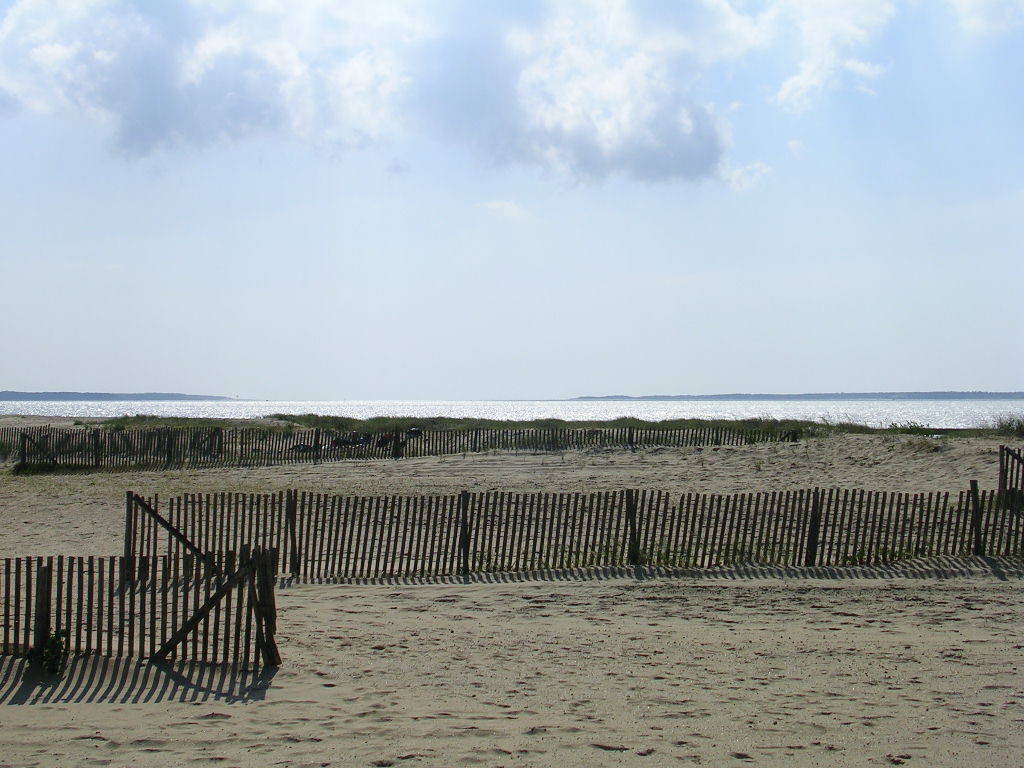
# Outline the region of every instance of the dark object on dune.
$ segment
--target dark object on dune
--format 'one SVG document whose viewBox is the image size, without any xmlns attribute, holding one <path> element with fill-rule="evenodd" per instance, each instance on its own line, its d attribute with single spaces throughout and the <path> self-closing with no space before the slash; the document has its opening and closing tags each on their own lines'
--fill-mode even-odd
<svg viewBox="0 0 1024 768">
<path fill-rule="evenodd" d="M 311 445 L 303 443 L 296 443 L 288 449 L 289 452 L 300 453 L 310 453 L 315 452 L 316 448 Z"/>
<path fill-rule="evenodd" d="M 366 445 L 370 443 L 370 438 L 366 435 L 357 435 L 352 437 L 337 436 L 332 439 L 330 445 L 335 448 L 346 447 L 357 447 Z"/>
<path fill-rule="evenodd" d="M 409 428 L 406 432 L 406 438 L 410 439 L 422 437 L 423 433 L 422 429 L 414 426 Z"/>
<path fill-rule="evenodd" d="M 394 435 L 391 433 L 384 433 L 377 441 L 376 446 L 379 448 L 383 448 L 391 444 L 394 439 Z"/>
</svg>

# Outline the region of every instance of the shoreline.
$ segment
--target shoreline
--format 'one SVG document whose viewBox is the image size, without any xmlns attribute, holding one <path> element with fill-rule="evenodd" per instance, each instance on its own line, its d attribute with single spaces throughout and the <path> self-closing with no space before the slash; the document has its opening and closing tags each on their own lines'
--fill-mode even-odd
<svg viewBox="0 0 1024 768">
<path fill-rule="evenodd" d="M 850 423 L 876 428 L 909 423 L 940 429 L 981 429 L 1007 419 L 1024 420 L 1024 398 L 1005 400 L 805 400 L 680 401 L 664 400 L 457 401 L 238 401 L 195 403 L 140 402 L 132 403 L 50 403 L 52 407 L 11 408 L 12 403 L 0 403 L 0 414 L 19 415 L 11 411 L 25 411 L 41 419 L 114 419 L 147 414 L 157 418 L 199 418 L 215 420 L 262 418 L 284 413 L 290 419 L 315 414 L 327 418 L 357 421 L 389 419 L 440 420 L 447 418 L 492 423 L 545 421 L 605 423 L 628 418 L 649 424 L 670 421 L 722 421 L 753 420 L 802 421 L 823 426 Z"/>
</svg>

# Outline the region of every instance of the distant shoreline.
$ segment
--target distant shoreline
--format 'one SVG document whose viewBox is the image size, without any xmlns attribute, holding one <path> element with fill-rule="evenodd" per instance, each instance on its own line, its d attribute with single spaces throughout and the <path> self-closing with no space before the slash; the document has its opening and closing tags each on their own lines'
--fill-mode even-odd
<svg viewBox="0 0 1024 768">
<path fill-rule="evenodd" d="M 1007 400 L 1024 399 L 1024 392 L 990 392 L 939 391 L 935 392 L 882 392 L 846 393 L 762 394 L 737 393 L 731 394 L 688 395 L 658 395 L 636 396 L 620 395 L 586 396 L 571 399 L 575 401 L 764 401 L 822 401 L 887 400 L 899 401 L 910 400 Z"/>
<path fill-rule="evenodd" d="M 744 393 L 681 395 L 651 395 L 635 396 L 618 394 L 614 395 L 584 396 L 550 400 L 540 400 L 535 402 L 642 402 L 787 401 L 886 401 L 955 400 L 972 401 L 1024 400 L 1024 392 L 950 391 L 927 392 L 869 392 L 768 394 L 760 393 Z M 0 402 L 143 402 L 166 401 L 195 402 L 265 402 L 260 400 L 201 394 L 167 393 L 107 393 L 85 392 L 29 392 L 0 390 Z M 303 402 L 336 402 L 316 400 Z"/>
<path fill-rule="evenodd" d="M 102 393 L 80 392 L 34 392 L 0 391 L 0 401 L 149 401 L 230 401 L 234 399 L 229 397 L 208 395 L 194 395 L 178 393 Z"/>
</svg>

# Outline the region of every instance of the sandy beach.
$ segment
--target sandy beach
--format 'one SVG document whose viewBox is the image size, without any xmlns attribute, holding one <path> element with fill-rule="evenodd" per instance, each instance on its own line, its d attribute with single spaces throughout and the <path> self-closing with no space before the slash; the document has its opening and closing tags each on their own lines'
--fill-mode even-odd
<svg viewBox="0 0 1024 768">
<path fill-rule="evenodd" d="M 934 438 L 894 435 L 839 434 L 796 442 L 698 448 L 659 448 L 553 453 L 494 453 L 415 458 L 398 461 L 366 461 L 192 470 L 148 471 L 115 471 L 79 474 L 0 475 L 0 518 L 6 522 L 0 534 L 0 552 L 22 555 L 73 554 L 119 555 L 123 532 L 125 491 L 169 497 L 181 494 L 226 492 L 263 493 L 292 489 L 343 495 L 428 495 L 457 493 L 461 490 L 523 492 L 592 492 L 633 488 L 670 492 L 732 493 L 815 488 L 855 488 L 879 491 L 926 492 L 960 492 L 975 478 L 983 489 L 997 486 L 999 438 Z"/>
<path fill-rule="evenodd" d="M 0 766 L 102 765 L 487 766 L 610 765 L 1020 765 L 1024 752 L 1021 563 L 1001 560 L 942 560 L 880 568 L 804 572 L 765 568 L 670 576 L 616 571 L 490 577 L 465 583 L 292 584 L 278 590 L 282 668 L 250 679 L 181 665 L 164 669 L 126 660 L 79 658 L 56 684 L 39 680 L 19 661 L 1 661 L 0 704 L 5 726 Z M 125 490 L 164 496 L 215 491 L 266 492 L 289 488 L 344 494 L 437 494 L 466 490 L 563 491 L 644 488 L 672 492 L 729 492 L 836 486 L 899 491 L 960 491 L 974 478 L 986 489 L 996 484 L 998 438 L 933 439 L 885 434 L 824 436 L 793 444 L 552 454 L 487 454 L 390 461 L 188 471 L 0 476 L 0 552 L 4 556 L 71 554 L 113 555 L 119 552 Z"/>
</svg>

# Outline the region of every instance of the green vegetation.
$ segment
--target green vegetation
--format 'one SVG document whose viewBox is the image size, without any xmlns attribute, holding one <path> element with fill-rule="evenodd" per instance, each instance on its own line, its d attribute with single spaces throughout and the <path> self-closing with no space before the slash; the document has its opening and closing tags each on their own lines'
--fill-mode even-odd
<svg viewBox="0 0 1024 768">
<path fill-rule="evenodd" d="M 67 638 L 68 634 L 67 630 L 59 630 L 51 629 L 42 646 L 32 650 L 32 660 L 40 665 L 44 671 L 50 674 L 60 674 L 63 670 L 68 658 Z"/>
<path fill-rule="evenodd" d="M 25 476 L 63 474 L 61 475 L 90 474 L 97 472 L 96 468 L 88 465 L 54 464 L 47 462 L 36 463 L 30 462 L 26 464 L 15 463 L 8 471 L 11 475 Z M 124 470 L 134 470 L 140 468 L 137 466 L 126 466 Z M 107 470 L 116 468 L 103 468 Z"/>
<path fill-rule="evenodd" d="M 818 434 L 850 433 L 859 434 L 869 434 L 878 432 L 878 429 L 865 425 L 852 422 L 836 421 L 826 415 L 818 422 L 806 422 L 818 427 Z"/>
<path fill-rule="evenodd" d="M 291 432 L 306 429 L 316 429 L 339 433 L 364 432 L 373 434 L 406 430 L 416 426 L 426 431 L 461 431 L 499 429 L 561 430 L 566 429 L 716 429 L 760 430 L 773 434 L 794 433 L 798 438 L 819 437 L 840 433 L 855 434 L 896 434 L 920 436 L 986 436 L 1001 435 L 1024 437 L 1024 415 L 1009 415 L 998 417 L 987 428 L 969 429 L 934 428 L 912 421 L 891 424 L 881 428 L 824 418 L 820 421 L 777 419 L 766 416 L 734 420 L 677 419 L 652 422 L 633 417 L 624 417 L 607 421 L 570 421 L 559 419 L 541 419 L 514 421 L 472 418 L 428 417 L 375 417 L 368 419 L 310 414 L 272 414 L 258 421 L 241 419 L 203 419 L 146 415 L 124 416 L 98 421 L 92 426 L 109 431 L 161 428 L 248 428 L 271 432 Z M 15 447 L 0 443 L 0 459 L 13 454 Z M 77 421 L 75 426 L 91 426 Z"/>
<path fill-rule="evenodd" d="M 608 421 L 570 421 L 559 419 L 539 419 L 520 421 L 505 421 L 488 419 L 435 417 L 378 417 L 362 420 L 350 417 L 282 414 L 273 414 L 269 419 L 307 429 L 317 428 L 341 432 L 376 432 L 402 431 L 414 426 L 427 431 L 493 429 L 611 429 L 624 428 L 647 429 L 651 428 L 666 429 L 720 428 L 762 430 L 775 433 L 794 432 L 804 434 L 822 428 L 821 424 L 809 421 L 781 420 L 764 417 L 738 420 L 716 420 L 682 419 L 653 422 L 631 417 L 624 417 Z"/>
<path fill-rule="evenodd" d="M 817 421 L 772 418 L 767 416 L 734 420 L 677 419 L 652 422 L 632 417 L 626 417 L 605 421 L 572 421 L 557 419 L 543 419 L 512 421 L 470 418 L 426 417 L 378 417 L 362 420 L 351 417 L 281 414 L 266 417 L 277 424 L 267 429 L 282 429 L 290 425 L 296 429 L 322 429 L 326 431 L 379 433 L 405 430 L 415 426 L 426 431 L 492 429 L 615 429 L 632 427 L 636 429 L 729 429 L 760 430 L 772 434 L 794 433 L 798 439 L 827 436 L 834 434 L 880 434 L 957 437 L 989 437 L 1001 435 L 1024 437 L 1024 415 L 999 417 L 990 427 L 968 429 L 954 428 L 935 428 L 912 421 L 893 423 L 885 427 L 873 427 L 861 424 L 824 419 Z"/>
<path fill-rule="evenodd" d="M 645 565 L 668 568 L 686 569 L 699 567 L 698 562 L 694 559 L 675 549 L 664 545 L 651 552 L 641 551 L 641 563 Z"/>
<path fill-rule="evenodd" d="M 113 431 L 160 428 L 238 428 L 254 426 L 250 421 L 239 419 L 210 419 L 145 415 L 126 416 L 128 415 L 100 421 L 93 426 L 98 428 Z M 295 428 L 289 425 L 259 425 L 259 427 L 269 430 L 289 430 Z"/>
<path fill-rule="evenodd" d="M 1007 414 L 995 417 L 992 426 L 998 433 L 1013 437 L 1024 438 L 1024 415 L 1014 415 Z"/>
<path fill-rule="evenodd" d="M 949 443 L 944 441 L 926 437 L 915 437 L 901 443 L 901 447 L 905 450 L 916 453 L 939 453 L 949 449 Z"/>
<path fill-rule="evenodd" d="M 887 429 L 887 431 L 899 434 L 917 435 L 920 436 L 934 434 L 935 430 L 917 422 L 911 421 L 897 423 L 891 423 Z"/>
</svg>

